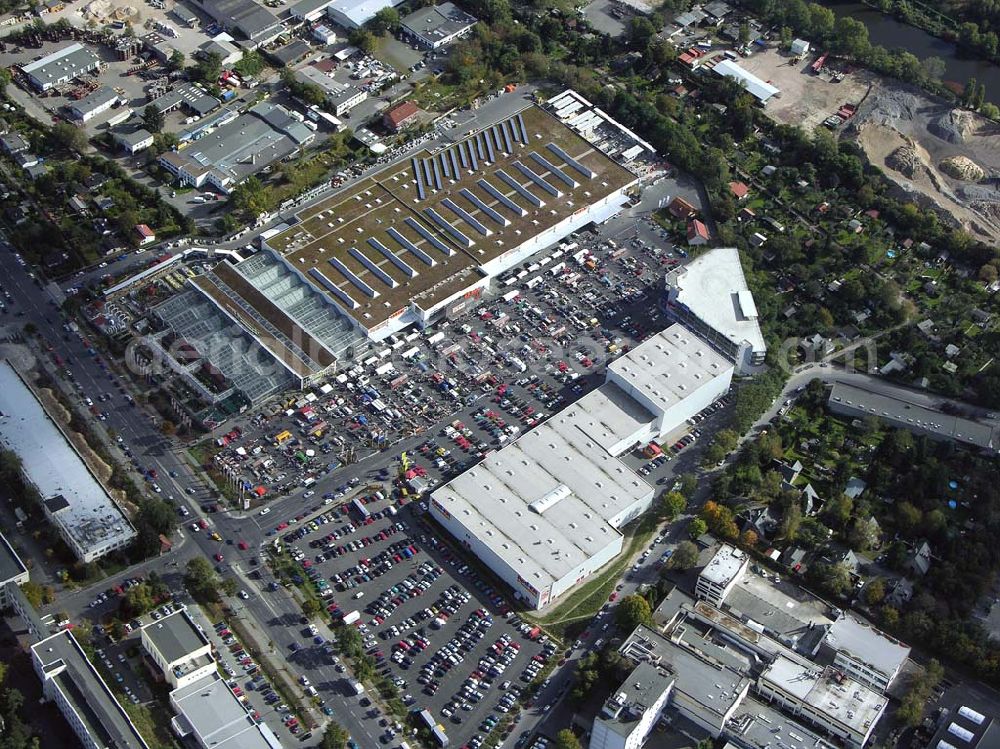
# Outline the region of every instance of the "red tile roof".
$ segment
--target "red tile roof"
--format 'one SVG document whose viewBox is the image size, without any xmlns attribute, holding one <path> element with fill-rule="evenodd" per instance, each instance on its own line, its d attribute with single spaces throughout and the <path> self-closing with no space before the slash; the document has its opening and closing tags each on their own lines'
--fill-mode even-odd
<svg viewBox="0 0 1000 749">
<path fill-rule="evenodd" d="M 405 121 L 419 112 L 419 109 L 413 101 L 406 101 L 385 113 L 384 117 L 387 123 L 393 128 L 397 128 Z"/>
<path fill-rule="evenodd" d="M 742 199 L 748 195 L 749 189 L 747 185 L 740 181 L 734 181 L 729 183 L 729 186 L 734 196 L 738 199 Z"/>
<path fill-rule="evenodd" d="M 687 234 L 688 241 L 698 238 L 705 239 L 705 240 L 709 239 L 709 233 L 705 224 L 697 219 L 693 219 L 688 223 Z"/>
</svg>

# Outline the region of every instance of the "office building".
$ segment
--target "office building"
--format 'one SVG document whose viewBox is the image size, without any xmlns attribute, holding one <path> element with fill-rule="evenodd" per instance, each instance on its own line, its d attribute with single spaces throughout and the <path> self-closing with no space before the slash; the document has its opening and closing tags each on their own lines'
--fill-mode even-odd
<svg viewBox="0 0 1000 749">
<path fill-rule="evenodd" d="M 64 630 L 33 645 L 31 649 L 34 669 L 41 682 L 44 699 L 55 703 L 84 747 L 88 749 L 149 749 L 147 744 L 110 688 L 90 661 L 70 630 Z"/>
<path fill-rule="evenodd" d="M 695 592 L 698 597 L 708 601 L 715 606 L 720 606 L 746 571 L 749 564 L 749 556 L 744 552 L 729 545 L 723 545 L 708 564 L 701 571 L 698 575 Z"/>
<path fill-rule="evenodd" d="M 841 669 L 852 678 L 882 693 L 886 692 L 908 659 L 910 648 L 887 634 L 845 612 L 829 627 L 824 643 L 835 652 L 834 666 Z"/>
<path fill-rule="evenodd" d="M 329 18 L 343 28 L 349 30 L 359 28 L 374 18 L 379 11 L 399 5 L 403 0 L 332 0 L 326 9 Z"/>
<path fill-rule="evenodd" d="M 165 681 L 175 689 L 186 686 L 216 672 L 216 661 L 212 655 L 210 643 L 185 610 L 180 610 L 146 625 L 141 630 L 141 641 L 148 658 L 156 667 Z"/>
<path fill-rule="evenodd" d="M 439 5 L 426 6 L 404 17 L 401 22 L 401 33 L 415 45 L 427 49 L 441 49 L 471 32 L 477 21 L 475 17 L 468 14 L 449 1 Z"/>
<path fill-rule="evenodd" d="M 735 363 L 737 375 L 747 374 L 764 363 L 766 347 L 752 294 L 747 285 L 737 248 L 715 248 L 708 251 L 686 264 L 677 267 L 666 275 L 664 309 L 670 316 L 688 326 Z"/>
<path fill-rule="evenodd" d="M 302 83 L 319 87 L 323 92 L 335 116 L 341 117 L 347 114 L 355 107 L 367 100 L 368 94 L 360 87 L 339 82 L 327 73 L 312 65 L 308 65 L 294 72 L 295 78 Z"/>
<path fill-rule="evenodd" d="M 77 77 L 98 70 L 101 65 L 100 59 L 94 51 L 80 43 L 73 43 L 20 68 L 31 85 L 38 91 L 44 92 L 67 83 Z"/>
<path fill-rule="evenodd" d="M 656 723 L 668 699 L 675 680 L 674 675 L 647 663 L 639 663 L 620 687 L 613 692 L 595 719 L 588 749 L 639 749 L 645 742 Z"/>
<path fill-rule="evenodd" d="M 48 415 L 33 391 L 9 362 L 3 360 L 0 364 L 0 445 L 16 453 L 21 461 L 24 479 L 38 491 L 45 514 L 75 556 L 84 563 L 91 562 L 132 543 L 137 534 L 127 517 L 93 473 L 60 428 Z"/>
</svg>

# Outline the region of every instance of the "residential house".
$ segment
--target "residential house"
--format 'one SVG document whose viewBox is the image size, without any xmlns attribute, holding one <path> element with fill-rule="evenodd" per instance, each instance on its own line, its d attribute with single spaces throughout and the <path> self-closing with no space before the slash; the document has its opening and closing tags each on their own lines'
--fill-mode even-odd
<svg viewBox="0 0 1000 749">
<path fill-rule="evenodd" d="M 692 219 L 688 222 L 687 231 L 687 244 L 691 246 L 698 246 L 707 244 L 710 238 L 709 232 L 706 225 L 701 221 L 697 219 Z"/>
<path fill-rule="evenodd" d="M 415 123 L 420 113 L 420 110 L 414 101 L 408 100 L 387 111 L 383 116 L 383 124 L 392 132 L 397 133 L 409 126 Z"/>
<path fill-rule="evenodd" d="M 914 574 L 921 577 L 927 574 L 931 566 L 931 548 L 927 542 L 923 541 L 913 549 L 907 558 L 905 565 L 906 569 Z"/>
<path fill-rule="evenodd" d="M 680 196 L 676 196 L 668 205 L 666 210 L 675 218 L 679 220 L 686 220 L 695 216 L 698 212 L 695 206 Z"/>
<path fill-rule="evenodd" d="M 865 481 L 859 478 L 851 476 L 848 480 L 844 493 L 848 497 L 853 500 L 858 498 L 865 490 L 867 486 Z"/>
<path fill-rule="evenodd" d="M 135 230 L 139 238 L 139 245 L 143 246 L 156 242 L 156 237 L 155 233 L 147 224 L 139 224 L 135 226 Z"/>
<path fill-rule="evenodd" d="M 749 194 L 749 189 L 747 185 L 740 181 L 733 181 L 729 183 L 729 185 L 731 191 L 736 200 L 741 201 L 747 198 Z"/>
</svg>

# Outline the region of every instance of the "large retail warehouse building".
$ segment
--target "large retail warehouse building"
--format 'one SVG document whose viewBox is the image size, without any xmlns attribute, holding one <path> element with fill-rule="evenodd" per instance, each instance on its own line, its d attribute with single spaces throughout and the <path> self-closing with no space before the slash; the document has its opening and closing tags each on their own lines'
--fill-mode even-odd
<svg viewBox="0 0 1000 749">
<path fill-rule="evenodd" d="M 559 597 L 617 556 L 624 546 L 620 528 L 649 508 L 656 491 L 617 457 L 632 447 L 669 435 L 690 417 L 729 391 L 734 365 L 678 323 L 616 360 L 609 368 L 607 383 L 432 493 L 429 511 L 446 529 L 512 587 L 516 596 L 537 610 Z"/>
</svg>

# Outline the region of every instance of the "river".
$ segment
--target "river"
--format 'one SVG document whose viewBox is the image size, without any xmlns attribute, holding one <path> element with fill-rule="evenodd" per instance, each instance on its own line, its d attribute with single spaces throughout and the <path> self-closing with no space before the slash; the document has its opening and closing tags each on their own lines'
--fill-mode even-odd
<svg viewBox="0 0 1000 749">
<path fill-rule="evenodd" d="M 918 28 L 898 21 L 892 17 L 860 2 L 849 0 L 820 0 L 821 4 L 828 6 L 838 16 L 848 16 L 861 21 L 868 27 L 871 43 L 888 49 L 903 48 L 922 60 L 931 57 L 937 57 L 944 61 L 946 67 L 943 79 L 947 82 L 954 82 L 963 87 L 970 76 L 986 86 L 986 100 L 1000 106 L 1000 67 L 985 61 L 961 57 L 955 45 L 932 35 Z"/>
</svg>

